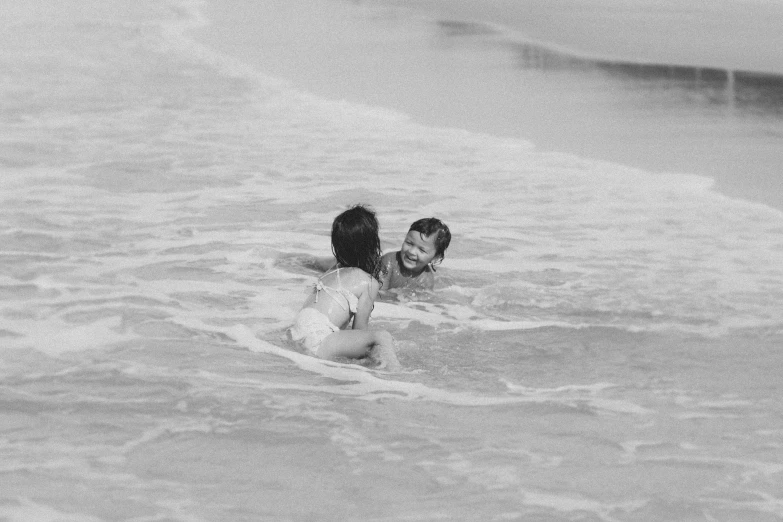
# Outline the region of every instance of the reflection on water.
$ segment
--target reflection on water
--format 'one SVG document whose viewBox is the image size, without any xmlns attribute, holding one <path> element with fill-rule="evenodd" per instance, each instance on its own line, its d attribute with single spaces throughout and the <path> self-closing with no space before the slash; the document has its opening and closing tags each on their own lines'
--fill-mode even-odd
<svg viewBox="0 0 783 522">
<path fill-rule="evenodd" d="M 707 103 L 727 105 L 756 113 L 783 115 L 783 76 L 769 73 L 672 64 L 636 62 L 581 55 L 541 43 L 517 41 L 512 44 L 517 65 L 523 69 L 584 71 L 589 72 L 599 71 L 621 80 L 643 83 L 646 88 L 681 89 L 699 93 Z M 473 22 L 441 21 L 438 25 L 444 34 L 450 37 L 500 35 L 498 31 L 487 25 Z"/>
<path fill-rule="evenodd" d="M 752 108 L 760 108 L 768 112 L 773 112 L 777 114 L 783 114 L 783 76 L 779 75 L 760 73 L 737 71 L 734 75 L 734 83 L 735 103 Z"/>
<path fill-rule="evenodd" d="M 514 45 L 518 66 L 527 69 L 564 69 L 593 71 L 597 70 L 622 80 L 640 82 L 649 88 L 671 89 L 675 88 L 700 93 L 708 103 L 724 104 L 758 113 L 783 115 L 783 76 L 775 74 L 695 66 L 646 63 L 596 58 L 571 55 L 536 44 L 517 43 Z"/>
<path fill-rule="evenodd" d="M 481 88 L 463 99 L 454 114 L 470 111 L 470 117 L 445 122 L 451 125 L 529 140 L 544 150 L 556 150 L 657 172 L 694 174 L 714 180 L 713 189 L 729 196 L 758 202 L 783 210 L 783 177 L 779 174 L 783 158 L 783 75 L 748 70 L 661 63 L 646 63 L 587 54 L 546 41 L 532 40 L 503 27 L 484 23 L 448 20 L 437 23 L 438 44 L 454 55 L 481 56 L 488 63 L 475 68 L 481 78 L 471 78 L 467 67 L 463 91 L 480 82 Z"/>
</svg>

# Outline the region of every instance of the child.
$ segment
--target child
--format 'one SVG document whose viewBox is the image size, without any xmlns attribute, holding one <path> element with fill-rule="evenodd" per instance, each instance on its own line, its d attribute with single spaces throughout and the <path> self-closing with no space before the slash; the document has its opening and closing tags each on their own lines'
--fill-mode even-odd
<svg viewBox="0 0 783 522">
<path fill-rule="evenodd" d="M 381 259 L 383 289 L 404 288 L 430 290 L 434 289 L 434 279 L 435 265 L 439 264 L 444 260 L 446 250 L 450 244 L 451 236 L 448 226 L 436 218 L 424 218 L 416 221 L 411 225 L 399 251 L 386 253 Z"/>
<path fill-rule="evenodd" d="M 367 328 L 374 301 L 380 289 L 379 273 L 381 252 L 377 221 L 374 212 L 358 204 L 337 216 L 333 222 L 331 235 L 332 251 L 336 260 L 336 266 L 319 278 L 299 313 L 291 330 L 291 338 L 302 346 L 310 353 L 320 358 L 333 359 L 340 357 L 361 358 L 371 353 L 382 361 L 381 366 L 395 372 L 400 366 L 395 354 L 391 335 L 385 331 L 372 331 Z M 352 329 L 348 329 L 352 319 Z"/>
</svg>

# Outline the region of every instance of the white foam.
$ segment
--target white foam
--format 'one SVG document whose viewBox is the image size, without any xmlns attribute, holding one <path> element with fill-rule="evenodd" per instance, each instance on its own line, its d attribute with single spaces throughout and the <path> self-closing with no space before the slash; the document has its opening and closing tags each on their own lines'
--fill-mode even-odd
<svg viewBox="0 0 783 522">
<path fill-rule="evenodd" d="M 89 515 L 85 513 L 76 513 L 59 511 L 51 507 L 34 501 L 26 497 L 14 499 L 15 503 L 5 503 L 0 506 L 0 517 L 9 522 L 102 522 L 103 519 Z"/>
<path fill-rule="evenodd" d="M 536 397 L 550 399 L 556 398 L 574 405 L 583 404 L 598 411 L 644 415 L 652 414 L 653 410 L 639 406 L 630 401 L 603 398 L 598 395 L 602 391 L 616 386 L 609 383 L 597 383 L 589 385 L 568 385 L 555 388 L 532 388 L 514 384 L 504 379 L 501 379 L 506 385 L 510 392 L 530 397 Z"/>
<path fill-rule="evenodd" d="M 578 511 L 584 511 L 598 515 L 602 519 L 610 521 L 615 520 L 613 513 L 619 511 L 630 513 L 645 506 L 649 502 L 643 499 L 616 503 L 608 503 L 583 497 L 523 489 L 519 492 L 523 498 L 523 504 L 544 507 L 567 513 Z"/>
<path fill-rule="evenodd" d="M 445 480 L 466 483 L 491 499 L 518 498 L 508 513 L 539 508 L 609 520 L 638 505 L 634 495 L 604 491 L 600 499 L 561 490 L 556 483 L 574 470 L 580 480 L 594 473 L 566 454 L 573 441 L 591 452 L 613 451 L 613 440 L 657 440 L 659 421 L 679 421 L 676 413 L 747 417 L 749 400 L 744 394 L 711 396 L 686 389 L 692 400 L 671 416 L 644 407 L 661 403 L 654 390 L 671 386 L 666 368 L 638 386 L 608 383 L 642 360 L 595 351 L 595 380 L 565 380 L 565 373 L 586 360 L 563 355 L 538 382 L 574 382 L 568 386 L 528 386 L 516 371 L 527 362 L 502 342 L 485 368 L 481 356 L 461 358 L 471 346 L 437 346 L 437 337 L 514 337 L 486 332 L 551 326 L 555 343 L 580 337 L 564 330 L 600 325 L 645 331 L 669 327 L 704 331 L 737 326 L 782 325 L 780 214 L 715 196 L 701 179 L 655 181 L 654 175 L 558 154 L 542 154 L 525 142 L 417 125 L 408 118 L 299 93 L 239 63 L 191 46 L 181 31 L 201 22 L 184 16 L 161 46 L 156 23 L 57 25 L 75 43 L 88 35 L 93 45 L 38 48 L 60 67 L 52 84 L 52 71 L 24 53 L 8 59 L 21 82 L 0 93 L 17 101 L 19 89 L 35 94 L 29 105 L 11 107 L 9 166 L 0 179 L 0 260 L 3 264 L 0 340 L 8 397 L 21 403 L 14 439 L 3 440 L 4 471 L 28 475 L 33 488 L 52 473 L 85 484 L 101 484 L 120 501 L 145 497 L 150 518 L 198 519 L 176 504 L 191 502 L 194 513 L 205 506 L 176 485 L 127 471 L 132 457 L 151 457 L 180 437 L 218 451 L 255 439 L 254 430 L 272 430 L 299 449 L 301 428 L 313 428 L 360 472 L 374 473 L 378 462 L 407 473 L 422 454 L 447 470 Z M 411 220 L 436 214 L 450 224 L 455 235 L 438 280 L 450 285 L 421 301 L 377 302 L 372 321 L 391 323 L 390 331 L 416 321 L 435 327 L 408 343 L 427 348 L 400 355 L 412 368 L 394 373 L 320 360 L 265 341 L 290 324 L 315 274 L 296 255 L 329 255 L 329 222 L 340 210 L 359 199 L 376 206 L 385 240 L 398 245 Z M 746 486 L 773 491 L 782 471 L 757 456 L 780 447 L 771 423 L 704 422 L 698 448 L 625 446 L 627 476 L 658 461 L 662 468 L 723 465 Z M 382 424 L 365 422 L 362 403 L 393 403 L 389 418 L 404 421 L 407 406 L 426 406 L 438 420 L 455 413 L 452 435 L 432 432 L 430 420 L 411 421 L 408 434 L 385 433 Z M 509 409 L 532 410 L 569 432 L 599 418 L 599 437 L 558 438 L 537 422 L 509 435 L 482 431 L 483 419 L 506 427 Z M 60 513 L 43 488 L 41 499 L 6 499 L 0 517 L 12 520 L 90 520 L 89 515 Z M 552 481 L 534 489 L 519 489 L 529 464 L 543 468 Z M 477 458 L 456 456 L 480 433 L 495 438 Z M 774 496 L 758 496 L 748 510 L 776 509 Z M 304 464 L 304 472 L 320 473 L 331 452 Z M 120 348 L 122 353 L 80 357 L 78 351 Z M 120 401 L 142 415 L 110 415 Z M 320 407 L 332 400 L 353 402 L 357 409 Z M 207 460 L 187 470 L 223 473 Z M 513 357 L 504 385 L 495 369 Z M 410 515 L 426 518 L 427 506 L 412 504 Z M 695 386 L 719 372 L 702 368 Z M 671 368 L 695 355 L 674 353 Z M 724 437 L 712 437 L 729 423 L 737 429 Z M 145 494 L 173 488 L 163 501 Z M 488 453 L 504 458 L 500 466 L 482 459 Z M 230 487 L 217 488 L 217 497 L 232 498 Z M 30 29 L 45 33 L 48 25 L 39 19 Z M 505 455 L 521 456 L 521 465 L 510 464 Z M 664 486 L 650 494 L 670 499 Z M 48 412 L 42 425 L 35 420 L 41 408 Z M 247 391 L 260 391 L 260 402 L 248 398 Z M 612 335 L 593 331 L 602 342 Z M 184 350 L 156 350 L 174 344 Z M 253 364 L 274 359 L 282 364 Z"/>
<path fill-rule="evenodd" d="M 341 383 L 334 385 L 308 385 L 293 383 L 279 383 L 243 381 L 245 385 L 251 385 L 257 389 L 294 390 L 353 397 L 358 399 L 374 401 L 382 399 L 411 400 L 423 400 L 462 406 L 484 406 L 508 404 L 553 404 L 578 409 L 585 404 L 596 411 L 608 413 L 646 414 L 650 411 L 627 402 L 603 399 L 596 397 L 591 398 L 566 396 L 550 393 L 516 393 L 505 396 L 487 396 L 466 392 L 454 392 L 431 387 L 415 382 L 406 382 L 390 379 L 394 376 L 388 372 L 373 370 L 358 365 L 337 363 L 320 359 L 277 346 L 258 338 L 249 328 L 240 325 L 223 328 L 211 326 L 195 320 L 184 321 L 183 326 L 224 334 L 233 339 L 240 345 L 252 351 L 280 356 L 289 360 L 301 369 L 327 377 Z"/>
<path fill-rule="evenodd" d="M 17 332 L 20 336 L 4 340 L 5 347 L 10 349 L 17 348 L 31 347 L 41 352 L 54 357 L 71 352 L 98 349 L 105 349 L 113 345 L 135 338 L 137 336 L 122 331 L 120 317 L 109 317 L 84 324 L 70 324 L 49 319 L 45 322 L 33 320 L 16 320 L 6 326 L 13 331 Z"/>
</svg>

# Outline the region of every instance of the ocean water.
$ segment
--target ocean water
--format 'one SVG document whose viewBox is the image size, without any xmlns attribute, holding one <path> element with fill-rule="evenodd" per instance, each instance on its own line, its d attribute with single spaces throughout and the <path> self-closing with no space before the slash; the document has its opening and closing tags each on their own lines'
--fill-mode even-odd
<svg viewBox="0 0 783 522">
<path fill-rule="evenodd" d="M 456 128 L 533 142 L 538 149 L 623 164 L 655 173 L 694 173 L 712 179 L 714 189 L 726 195 L 762 203 L 783 210 L 783 113 L 783 60 L 778 49 L 783 48 L 783 4 L 778 0 L 696 2 L 683 0 L 639 0 L 631 4 L 602 0 L 345 0 L 268 0 L 260 4 L 251 0 L 229 0 L 206 10 L 223 30 L 204 30 L 205 42 L 320 97 L 393 109 L 425 125 Z"/>
<path fill-rule="evenodd" d="M 783 213 L 774 207 L 722 195 L 705 176 L 661 173 L 539 148 L 523 139 L 424 124 L 399 111 L 321 97 L 191 38 L 208 20 L 202 5 L 161 1 L 48 3 L 36 0 L 9 7 L 0 41 L 0 405 L 0 521 L 491 520 L 558 521 L 780 520 L 783 516 L 783 352 Z M 371 326 L 389 330 L 397 341 L 403 372 L 388 374 L 367 363 L 321 361 L 298 352 L 285 341 L 285 331 L 317 275 L 313 260 L 329 253 L 329 227 L 336 213 L 359 201 L 378 211 L 385 249 L 395 248 L 414 219 L 434 214 L 448 223 L 454 236 L 433 295 L 410 294 L 376 303 Z"/>
</svg>

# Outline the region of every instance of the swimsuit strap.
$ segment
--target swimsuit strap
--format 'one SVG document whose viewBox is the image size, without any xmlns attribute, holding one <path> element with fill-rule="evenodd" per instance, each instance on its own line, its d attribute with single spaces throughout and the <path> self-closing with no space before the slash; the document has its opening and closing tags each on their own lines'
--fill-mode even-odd
<svg viewBox="0 0 783 522">
<path fill-rule="evenodd" d="M 329 275 L 333 273 L 337 273 L 338 284 L 340 284 L 340 280 L 339 276 L 341 268 L 343 267 L 338 267 L 325 273 L 321 276 L 319 277 L 319 281 Z"/>
<path fill-rule="evenodd" d="M 342 288 L 340 277 L 340 271 L 342 267 L 339 267 L 322 275 L 314 285 L 316 293 L 315 298 L 315 302 L 318 302 L 318 295 L 321 290 L 325 291 L 329 295 L 345 310 L 355 313 L 358 302 L 358 298 L 351 292 Z M 338 288 L 331 287 L 324 284 L 322 279 L 333 272 L 337 272 L 337 280 Z M 346 303 L 342 303 L 344 299 Z"/>
<path fill-rule="evenodd" d="M 334 288 L 324 285 L 322 281 L 318 280 L 314 285 L 316 294 L 315 295 L 315 302 L 318 303 L 318 296 L 320 291 L 324 291 L 329 295 L 344 309 L 349 309 L 350 303 L 348 307 L 343 303 L 344 298 L 346 300 L 348 299 Z"/>
</svg>

